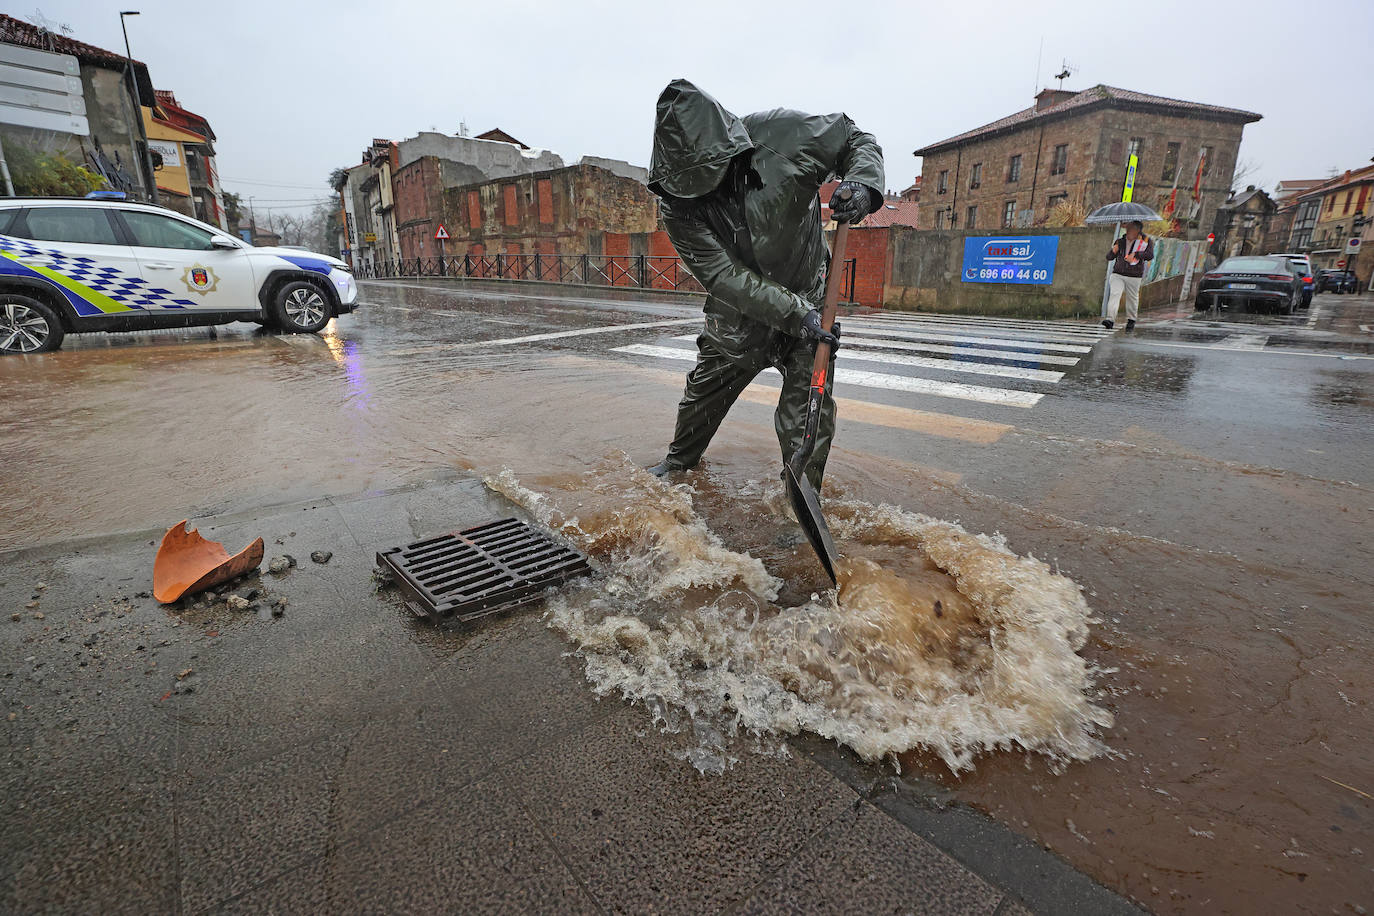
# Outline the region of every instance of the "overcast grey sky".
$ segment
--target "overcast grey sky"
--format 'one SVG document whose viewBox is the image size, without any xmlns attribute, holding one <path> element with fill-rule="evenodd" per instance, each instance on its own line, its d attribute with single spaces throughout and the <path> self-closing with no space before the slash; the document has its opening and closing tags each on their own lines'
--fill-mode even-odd
<svg viewBox="0 0 1374 916">
<path fill-rule="evenodd" d="M 119 9 L 141 9 L 129 22 L 134 57 L 147 63 L 157 88 L 174 90 L 182 104 L 208 118 L 217 134 L 218 164 L 227 188 L 290 207 L 321 192 L 331 167 L 356 164 L 372 137 L 401 139 L 430 128 L 453 134 L 464 120 L 474 134 L 497 125 L 531 145 L 557 150 L 569 163 L 585 153 L 648 163 L 654 102 L 663 85 L 679 75 L 695 81 L 739 114 L 782 105 L 817 112 L 843 110 L 877 136 L 885 151 L 888 185 L 900 190 L 920 172 L 911 150 L 1023 109 L 1067 59 L 1077 69 L 1064 88 L 1083 89 L 1099 83 L 1259 112 L 1263 120 L 1246 128 L 1240 156 L 1259 165 L 1250 181 L 1271 188 L 1279 179 L 1316 177 L 1369 163 L 1374 147 L 1374 0 L 1309 0 L 1065 2 L 759 2 L 703 0 L 669 6 L 645 2 L 346 0 L 241 0 L 233 4 L 164 0 L 29 0 L 6 11 L 32 22 L 35 12 L 74 28 L 73 38 L 120 51 Z"/>
</svg>

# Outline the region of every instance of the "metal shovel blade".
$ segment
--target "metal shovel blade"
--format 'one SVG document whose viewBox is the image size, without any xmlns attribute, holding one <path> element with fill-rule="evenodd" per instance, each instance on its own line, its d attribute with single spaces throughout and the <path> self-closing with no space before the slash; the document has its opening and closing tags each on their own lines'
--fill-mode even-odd
<svg viewBox="0 0 1374 916">
<path fill-rule="evenodd" d="M 820 507 L 818 496 L 805 476 L 796 474 L 789 463 L 784 468 L 784 478 L 793 511 L 807 538 L 834 585 L 837 583 L 835 569 L 837 556 L 832 539 Z"/>
</svg>

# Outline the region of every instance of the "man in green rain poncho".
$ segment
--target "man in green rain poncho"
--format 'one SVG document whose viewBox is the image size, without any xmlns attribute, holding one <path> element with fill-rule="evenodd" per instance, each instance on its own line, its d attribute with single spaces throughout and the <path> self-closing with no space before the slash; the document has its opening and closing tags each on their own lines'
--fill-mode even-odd
<svg viewBox="0 0 1374 916">
<path fill-rule="evenodd" d="M 818 308 L 823 298 L 829 253 L 822 232 L 819 188 L 833 175 L 844 179 L 829 203 L 836 220 L 855 221 L 881 207 L 884 182 L 882 151 L 873 136 L 859 130 L 845 114 L 812 115 L 782 108 L 738 118 L 687 80 L 674 80 L 659 96 L 648 187 L 662 199 L 663 224 L 681 259 L 706 290 L 705 328 L 697 340 L 697 363 L 688 375 L 668 455 L 649 471 L 660 476 L 695 467 L 738 395 L 769 365 L 781 371 L 783 384 L 774 419 L 784 463 L 802 442 L 816 340 L 838 343 L 838 326 L 823 328 Z M 834 400 L 827 396 L 807 477 L 818 493 L 834 428 Z"/>
</svg>

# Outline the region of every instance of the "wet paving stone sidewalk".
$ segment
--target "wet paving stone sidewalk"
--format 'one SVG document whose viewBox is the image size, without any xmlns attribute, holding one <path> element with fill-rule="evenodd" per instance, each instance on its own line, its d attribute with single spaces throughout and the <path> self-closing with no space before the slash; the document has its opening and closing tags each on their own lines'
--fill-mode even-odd
<svg viewBox="0 0 1374 916">
<path fill-rule="evenodd" d="M 191 610 L 166 610 L 147 595 L 157 532 L 139 532 L 0 555 L 0 598 L 19 618 L 0 620 L 0 670 L 5 720 L 0 726 L 0 910 L 7 912 L 799 912 L 921 912 L 925 913 L 1134 912 L 1133 908 L 1042 850 L 965 807 L 941 807 L 881 769 L 860 764 L 818 739 L 794 742 L 789 757 L 749 755 L 720 777 L 701 776 L 681 758 L 676 736 L 659 734 L 643 709 L 593 695 L 569 646 L 528 609 L 468 632 L 444 632 L 416 620 L 370 581 L 375 551 L 511 511 L 476 482 L 462 479 L 347 499 L 322 500 L 197 522 L 203 534 L 234 549 L 261 534 L 271 556 L 332 552 L 328 563 L 306 562 L 275 576 L 264 566 L 258 587 L 287 600 L 282 616 L 214 604 Z"/>
</svg>

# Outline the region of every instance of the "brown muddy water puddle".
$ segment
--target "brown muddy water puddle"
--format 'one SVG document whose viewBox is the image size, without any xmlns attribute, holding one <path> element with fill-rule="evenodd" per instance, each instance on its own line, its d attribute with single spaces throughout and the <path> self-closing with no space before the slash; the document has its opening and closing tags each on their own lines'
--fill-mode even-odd
<svg viewBox="0 0 1374 916">
<path fill-rule="evenodd" d="M 1249 731 L 1264 724 L 1232 661 L 1272 674 L 1243 638 L 1236 641 L 1234 659 L 1157 630 L 1178 616 L 1145 588 L 1126 600 L 1159 615 L 1138 634 L 1116 622 L 1098 621 L 1081 586 L 1037 559 L 1016 554 L 1002 541 L 935 518 L 830 492 L 825 511 L 844 559 L 836 593 L 790 518 L 781 486 L 700 470 L 675 485 L 660 483 L 621 458 L 609 458 L 589 474 L 518 478 L 507 470 L 487 482 L 598 559 L 603 578 L 551 600 L 548 623 L 575 643 L 593 690 L 642 704 L 660 729 L 688 737 L 685 760 L 707 775 L 747 762 L 749 753 L 780 753 L 785 737 L 805 731 L 828 737 L 908 776 L 936 781 L 1156 912 L 1353 912 L 1369 900 L 1369 801 L 1358 793 L 1369 774 L 1337 765 L 1365 739 L 1316 723 L 1258 739 Z M 1199 558 L 1173 558 L 1165 596 L 1205 601 L 1183 567 Z M 1309 751 L 1331 758 L 1325 780 L 1298 761 Z M 1336 651 L 1324 659 L 1331 675 L 1354 660 Z M 1220 591 L 1250 605 L 1246 588 L 1230 582 Z M 1112 550 L 1149 548 L 1123 534 Z M 1209 557 L 1207 574 L 1233 576 Z"/>
</svg>

